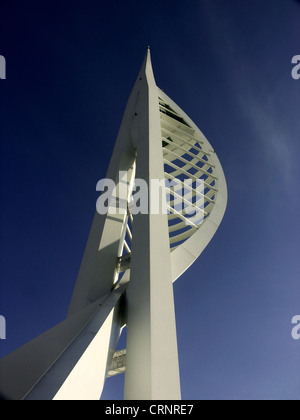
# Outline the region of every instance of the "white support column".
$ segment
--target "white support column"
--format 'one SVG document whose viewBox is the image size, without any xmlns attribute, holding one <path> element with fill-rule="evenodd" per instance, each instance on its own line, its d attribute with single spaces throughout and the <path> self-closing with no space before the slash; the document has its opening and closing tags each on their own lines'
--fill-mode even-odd
<svg viewBox="0 0 300 420">
<path fill-rule="evenodd" d="M 148 214 L 139 214 L 134 217 L 130 284 L 127 293 L 127 346 L 125 388 L 125 399 L 143 399 L 147 400 L 158 399 L 181 399 L 175 317 L 167 214 L 151 214 L 150 210 Z M 150 187 L 151 179 L 164 179 L 164 173 L 160 121 L 157 89 L 153 75 L 149 49 L 138 80 L 139 88 L 138 102 L 136 108 L 135 122 L 137 137 L 137 150 L 136 177 L 145 180 Z M 151 210 L 151 191 L 149 191 L 149 207 Z"/>
</svg>

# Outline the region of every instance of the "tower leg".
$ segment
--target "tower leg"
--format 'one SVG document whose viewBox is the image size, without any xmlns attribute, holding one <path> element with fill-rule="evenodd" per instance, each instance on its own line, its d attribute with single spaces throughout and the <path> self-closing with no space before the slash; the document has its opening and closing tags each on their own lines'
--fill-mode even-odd
<svg viewBox="0 0 300 420">
<path fill-rule="evenodd" d="M 136 123 L 138 136 L 136 171 L 136 178 L 144 179 L 149 187 L 149 209 L 148 214 L 137 214 L 134 218 L 130 283 L 127 292 L 127 345 L 125 387 L 125 399 L 143 399 L 147 400 L 160 399 L 181 399 L 178 359 L 176 330 L 168 226 L 167 214 L 163 214 L 162 209 L 156 214 L 152 214 L 156 204 L 157 197 L 151 194 L 151 179 L 164 180 L 164 171 L 162 151 L 160 121 L 157 90 L 152 71 L 149 55 L 145 64 L 145 81 L 141 76 L 141 92 L 137 106 L 137 119 Z"/>
<path fill-rule="evenodd" d="M 0 361 L 0 390 L 5 398 L 17 400 L 23 399 L 30 400 L 52 400 L 56 395 L 56 399 L 99 399 L 101 394 L 107 371 L 113 356 L 121 328 L 124 324 L 122 296 L 126 287 L 126 283 L 113 291 L 109 295 L 95 302 L 61 323 L 7 356 Z"/>
</svg>

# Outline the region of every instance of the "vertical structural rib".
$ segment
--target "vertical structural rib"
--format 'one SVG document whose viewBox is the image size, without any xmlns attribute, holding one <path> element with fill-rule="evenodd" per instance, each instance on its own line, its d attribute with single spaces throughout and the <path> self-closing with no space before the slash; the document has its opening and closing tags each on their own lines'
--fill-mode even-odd
<svg viewBox="0 0 300 420">
<path fill-rule="evenodd" d="M 167 215 L 161 211 L 157 214 L 151 214 L 151 179 L 164 179 L 164 170 L 162 153 L 160 120 L 157 89 L 153 75 L 149 49 L 136 83 L 139 94 L 135 114 L 135 122 L 137 145 L 136 177 L 145 180 L 149 187 L 149 209 L 148 214 L 137 214 L 134 219 L 130 284 L 127 293 L 127 347 L 125 385 L 125 399 L 180 399 L 180 386 L 175 318 Z"/>
</svg>

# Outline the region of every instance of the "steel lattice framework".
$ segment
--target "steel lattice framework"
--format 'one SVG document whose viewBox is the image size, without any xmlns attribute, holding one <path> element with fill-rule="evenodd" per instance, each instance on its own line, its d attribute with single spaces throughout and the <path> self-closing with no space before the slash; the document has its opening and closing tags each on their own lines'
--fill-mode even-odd
<svg viewBox="0 0 300 420">
<path fill-rule="evenodd" d="M 117 187 L 106 215 L 96 213 L 89 237 L 66 320 L 6 357 L 0 361 L 0 392 L 9 398 L 36 400 L 42 399 L 71 400 L 100 398 L 106 378 L 125 371 L 125 399 L 180 399 L 180 389 L 173 291 L 172 283 L 197 259 L 214 235 L 222 220 L 227 205 L 227 189 L 223 170 L 214 149 L 196 125 L 155 83 L 149 49 L 128 101 L 106 178 L 114 181 Z M 161 184 L 167 211 L 137 213 L 133 211 L 136 191 L 134 187 L 137 179 L 142 179 L 149 186 L 153 179 L 164 180 Z M 127 349 L 115 352 L 122 328 L 127 325 Z M 149 190 L 149 206 L 155 204 Z M 126 211 L 119 212 L 120 202 Z"/>
</svg>

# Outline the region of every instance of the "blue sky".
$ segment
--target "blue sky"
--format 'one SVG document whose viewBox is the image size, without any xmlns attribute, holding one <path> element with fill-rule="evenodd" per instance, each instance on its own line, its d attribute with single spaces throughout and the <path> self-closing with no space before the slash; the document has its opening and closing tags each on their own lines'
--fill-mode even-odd
<svg viewBox="0 0 300 420">
<path fill-rule="evenodd" d="M 96 185 L 105 175 L 128 97 L 145 55 L 146 47 L 150 45 L 156 82 L 196 123 L 214 147 L 222 163 L 228 184 L 229 200 L 226 215 L 217 234 L 199 259 L 174 285 L 182 391 L 183 399 L 300 399 L 300 342 L 291 339 L 292 317 L 300 314 L 299 214 L 300 210 L 299 187 L 300 80 L 291 78 L 292 57 L 300 54 L 300 2 L 295 0 L 227 0 L 153 1 L 149 3 L 134 1 L 23 1 L 11 0 L 0 5 L 0 54 L 6 57 L 7 80 L 0 80 L 1 198 L 1 257 L 0 312 L 7 320 L 7 340 L 0 341 L 0 358 L 64 319 L 70 300 L 93 217 L 97 198 Z M 102 396 L 107 399 L 122 398 L 122 376 L 109 380 Z"/>
</svg>

